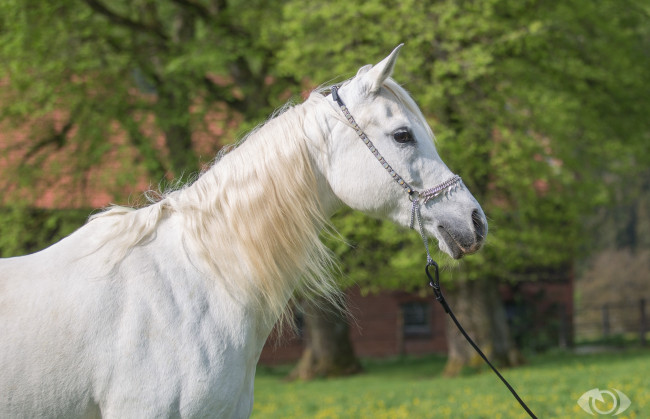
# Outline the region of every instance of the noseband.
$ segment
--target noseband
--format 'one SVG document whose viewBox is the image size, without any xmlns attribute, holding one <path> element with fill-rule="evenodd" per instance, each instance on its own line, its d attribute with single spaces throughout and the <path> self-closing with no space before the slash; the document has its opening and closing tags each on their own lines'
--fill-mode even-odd
<svg viewBox="0 0 650 419">
<path fill-rule="evenodd" d="M 422 204 L 426 204 L 430 200 L 461 185 L 463 181 L 459 175 L 454 175 L 449 179 L 431 188 L 419 192 L 406 182 L 387 162 L 354 119 L 338 93 L 338 86 L 331 86 L 332 99 L 336 101 L 345 117 L 355 130 L 357 134 L 372 153 L 397 184 L 403 188 L 412 204 L 409 224 L 411 229 L 414 229 L 415 220 L 417 220 L 420 234 L 422 238 L 427 254 L 427 263 L 434 263 L 429 251 L 428 240 L 423 227 L 420 208 Z"/>
</svg>

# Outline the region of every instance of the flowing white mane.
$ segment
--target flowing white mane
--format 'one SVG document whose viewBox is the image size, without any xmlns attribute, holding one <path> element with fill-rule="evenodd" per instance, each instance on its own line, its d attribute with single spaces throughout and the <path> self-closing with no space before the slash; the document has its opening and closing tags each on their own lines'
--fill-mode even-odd
<svg viewBox="0 0 650 419">
<path fill-rule="evenodd" d="M 269 322 L 281 317 L 287 305 L 286 289 L 326 297 L 338 305 L 340 296 L 332 278 L 333 256 L 320 240 L 321 230 L 331 228 L 317 195 L 316 177 L 307 150 L 307 136 L 305 132 L 305 122 L 309 112 L 330 111 L 330 106 L 314 109 L 324 103 L 323 93 L 330 91 L 328 86 L 314 91 L 304 103 L 295 106 L 285 105 L 266 122 L 251 132 L 230 152 L 219 155 L 210 169 L 206 171 L 192 184 L 181 189 L 163 194 L 159 201 L 141 209 L 113 206 L 91 218 L 117 217 L 105 244 L 116 248 L 114 264 L 118 264 L 132 247 L 144 242 L 153 234 L 163 218 L 173 212 L 181 216 L 185 224 L 183 245 L 193 263 L 239 300 L 255 299 L 260 307 L 270 309 Z M 390 78 L 383 85 L 430 130 L 423 115 L 407 91 Z M 334 116 L 344 121 L 343 115 L 333 112 Z M 236 259 L 240 264 L 231 264 Z"/>
<path fill-rule="evenodd" d="M 337 304 L 340 295 L 331 276 L 333 256 L 319 238 L 321 231 L 330 226 L 318 198 L 315 174 L 307 149 L 307 141 L 304 124 L 308 112 L 317 112 L 314 108 L 323 102 L 323 96 L 315 91 L 306 102 L 296 106 L 286 106 L 273 117 L 246 136 L 234 150 L 222 156 L 191 185 L 163 195 L 160 201 L 144 208 L 136 209 L 114 206 L 94 216 L 90 220 L 116 216 L 112 235 L 105 238 L 106 244 L 118 250 L 115 254 L 115 264 L 127 254 L 129 249 L 147 240 L 165 216 L 174 213 L 182 217 L 185 226 L 183 244 L 192 262 L 236 298 L 244 300 L 255 299 L 260 307 L 271 311 L 269 322 L 281 318 L 287 304 L 286 289 L 293 289 L 313 295 L 325 296 Z"/>
</svg>

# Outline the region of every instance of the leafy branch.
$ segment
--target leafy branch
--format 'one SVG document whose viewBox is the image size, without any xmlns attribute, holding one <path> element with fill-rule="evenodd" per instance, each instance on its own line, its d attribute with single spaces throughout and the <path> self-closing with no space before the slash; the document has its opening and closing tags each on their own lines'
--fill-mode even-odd
<svg viewBox="0 0 650 419">
<path fill-rule="evenodd" d="M 144 34 L 154 35 L 164 41 L 168 41 L 169 37 L 160 29 L 160 25 L 149 25 L 118 14 L 110 9 L 98 0 L 85 0 L 86 4 L 96 12 L 107 18 L 113 23 Z"/>
</svg>

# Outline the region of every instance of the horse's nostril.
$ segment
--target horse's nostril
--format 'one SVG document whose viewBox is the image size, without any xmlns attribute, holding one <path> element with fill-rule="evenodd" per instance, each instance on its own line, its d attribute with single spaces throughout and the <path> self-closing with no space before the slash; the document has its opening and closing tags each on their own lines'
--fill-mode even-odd
<svg viewBox="0 0 650 419">
<path fill-rule="evenodd" d="M 476 239 L 479 244 L 484 240 L 486 231 L 486 227 L 483 221 L 483 218 L 476 208 L 472 213 L 472 222 L 474 227 Z"/>
</svg>

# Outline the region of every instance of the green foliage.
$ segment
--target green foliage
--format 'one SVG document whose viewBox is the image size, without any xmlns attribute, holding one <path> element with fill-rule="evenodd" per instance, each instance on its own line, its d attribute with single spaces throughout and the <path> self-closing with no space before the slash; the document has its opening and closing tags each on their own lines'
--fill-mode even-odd
<svg viewBox="0 0 650 419">
<path fill-rule="evenodd" d="M 399 42 L 407 43 L 395 71 L 396 79 L 409 88 L 434 127 L 439 152 L 454 172 L 460 173 L 485 210 L 491 226 L 487 244 L 482 252 L 453 267 L 454 277 L 472 279 L 494 276 L 515 280 L 535 277 L 530 273 L 569 265 L 583 239 L 582 220 L 595 206 L 611 199 L 611 187 L 601 181 L 606 172 L 629 177 L 647 167 L 650 105 L 648 92 L 650 57 L 646 52 L 650 44 L 647 3 L 640 1 L 600 4 L 581 1 L 553 3 L 531 0 L 515 2 L 509 0 L 396 2 L 374 0 L 355 4 L 335 0 L 324 2 L 289 1 L 283 6 L 283 25 L 268 27 L 267 35 L 280 44 L 278 68 L 290 75 L 311 74 L 316 80 L 326 80 L 334 75 L 351 76 L 356 67 L 381 58 Z M 390 253 L 380 251 L 382 245 L 371 245 L 363 258 L 368 261 L 386 261 L 389 271 L 384 275 L 366 274 L 373 287 L 404 282 L 399 270 L 392 271 L 393 258 L 404 258 L 390 238 L 386 245 Z M 361 228 L 353 231 L 354 242 L 365 243 L 395 233 L 392 226 L 376 222 L 372 229 L 374 238 L 360 237 L 367 222 L 354 218 Z"/>
<path fill-rule="evenodd" d="M 22 180 L 32 185 L 52 174 L 40 170 L 53 152 L 63 148 L 71 151 L 58 162 L 67 168 L 67 173 L 82 182 L 89 171 L 107 158 L 115 158 L 114 151 L 124 145 L 107 143 L 107 139 L 117 131 L 124 133 L 128 142 L 137 152 L 120 156 L 124 164 L 146 168 L 154 183 L 171 174 L 177 177 L 198 170 L 198 162 L 193 150 L 192 131 L 205 129 L 203 116 L 219 104 L 225 119 L 234 118 L 234 113 L 258 121 L 280 103 L 276 100 L 289 81 L 275 78 L 273 82 L 272 51 L 269 46 L 260 44 L 260 22 L 274 17 L 273 9 L 264 2 L 152 1 L 147 0 L 23 1 L 8 0 L 0 6 L 0 80 L 7 83 L 0 107 L 0 120 L 27 131 L 28 136 L 18 148 L 30 150 L 20 166 Z M 122 185 L 135 182 L 128 169 L 114 181 Z M 51 120 L 57 111 L 61 125 Z M 151 116 L 153 128 L 143 123 Z"/>
<path fill-rule="evenodd" d="M 10 257 L 23 255 L 41 250 L 68 235 L 84 224 L 90 214 L 89 210 L 45 210 L 16 206 L 0 208 L 0 257 Z"/>
<path fill-rule="evenodd" d="M 422 242 L 418 234 L 413 231 L 406 231 L 392 223 L 371 218 L 359 212 L 347 209 L 339 212 L 331 220 L 339 235 L 327 238 L 327 244 L 339 258 L 342 271 L 341 286 L 346 287 L 356 283 L 366 292 L 375 292 L 385 289 L 416 290 L 427 284 L 422 275 L 426 258 Z"/>
</svg>

